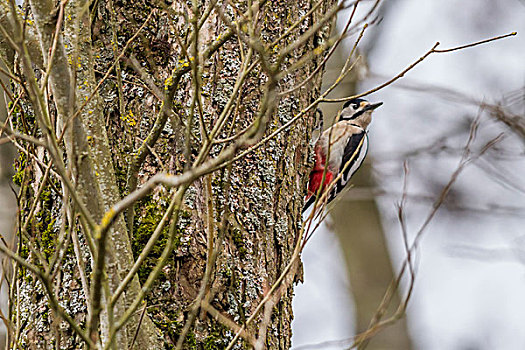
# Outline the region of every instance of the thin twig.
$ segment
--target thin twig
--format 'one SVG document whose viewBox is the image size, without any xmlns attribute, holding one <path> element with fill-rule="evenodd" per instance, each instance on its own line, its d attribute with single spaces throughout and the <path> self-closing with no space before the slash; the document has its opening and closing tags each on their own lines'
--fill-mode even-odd
<svg viewBox="0 0 525 350">
<path fill-rule="evenodd" d="M 410 283 L 408 292 L 403 302 L 401 302 L 393 315 L 382 322 L 381 319 L 392 299 L 400 283 L 401 279 L 410 263 L 411 255 L 417 247 L 422 236 L 428 226 L 444 202 L 453 185 L 457 180 L 459 176 L 467 166 L 480 157 L 489 149 L 502 140 L 503 135 L 501 134 L 486 143 L 478 153 L 474 154 L 471 153 L 471 146 L 474 140 L 479 123 L 479 116 L 472 124 L 464 154 L 461 158 L 456 169 L 452 174 L 449 181 L 444 187 L 437 199 L 434 202 L 425 220 L 418 230 L 412 243 L 409 248 L 409 253 L 403 262 L 401 269 L 398 275 L 390 284 L 367 330 L 358 335 L 354 343 L 350 348 L 358 347 L 380 331 L 382 329 L 392 324 L 402 317 L 412 294 L 414 284 Z"/>
<path fill-rule="evenodd" d="M 446 53 L 476 46 L 497 40 L 503 39 L 511 36 L 515 36 L 518 32 L 513 32 L 508 34 L 464 45 L 447 49 L 441 49 L 443 50 L 436 49 L 440 43 L 436 42 L 433 47 L 417 60 L 410 65 L 400 73 L 391 79 L 384 83 L 365 92 L 352 96 L 343 98 L 331 99 L 323 99 L 322 102 L 344 102 L 367 95 L 371 94 L 393 83 L 404 76 L 407 72 L 411 70 L 420 63 L 424 60 L 430 55 L 434 53 Z"/>
</svg>

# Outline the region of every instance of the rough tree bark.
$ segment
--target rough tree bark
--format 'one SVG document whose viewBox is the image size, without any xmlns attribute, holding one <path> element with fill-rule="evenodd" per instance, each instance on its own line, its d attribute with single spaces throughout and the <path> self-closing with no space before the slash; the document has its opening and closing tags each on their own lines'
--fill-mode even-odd
<svg viewBox="0 0 525 350">
<path fill-rule="evenodd" d="M 94 2 L 91 8 L 81 1 L 69 1 L 63 9 L 50 0 L 31 0 L 24 23 L 37 32 L 44 60 L 31 62 L 21 54 L 13 69 L 21 80 L 24 73 L 28 95 L 21 94 L 23 104 L 13 115 L 14 127 L 57 146 L 48 155 L 42 147 L 29 146 L 29 153 L 21 153 L 16 165 L 15 182 L 20 186 L 19 253 L 26 261 L 42 267 L 62 265 L 51 277 L 57 301 L 65 313 L 88 330 L 92 342 L 99 342 L 97 317 L 92 315 L 100 313 L 101 341 L 111 336 L 110 323 L 130 309 L 133 316 L 109 347 L 124 349 L 131 347 L 147 349 L 170 347 L 224 349 L 238 329 L 228 327 L 229 322 L 243 326 L 292 258 L 301 224 L 301 211 L 309 169 L 309 139 L 314 125 L 313 110 L 254 151 L 217 171 L 202 176 L 175 191 L 183 200 L 175 206 L 177 226 L 161 228 L 160 238 L 110 313 L 105 309 L 152 235 L 176 196 L 174 191 L 160 186 L 127 210 L 126 217 L 118 216 L 107 234 L 102 229 L 116 202 L 138 188 L 157 172 L 180 174 L 189 169 L 218 123 L 232 93 L 236 93 L 233 112 L 215 138 L 224 140 L 211 145 L 209 158 L 215 157 L 234 140 L 229 137 L 249 133 L 265 99 L 271 101 L 266 109 L 273 112 L 261 130 L 269 135 L 285 124 L 319 96 L 321 74 L 297 91 L 281 97 L 276 92 L 292 88 L 315 70 L 321 59 L 307 60 L 274 82 L 262 65 L 256 65 L 237 92 L 235 85 L 242 68 L 263 59 L 249 40 L 241 40 L 242 33 L 257 33 L 267 45 L 282 35 L 316 4 L 306 0 L 258 2 L 235 3 L 236 11 L 215 1 L 137 3 L 132 1 Z M 45 285 L 24 266 L 15 265 L 10 313 L 12 328 L 8 341 L 22 347 L 76 349 L 87 345 L 49 304 Z M 282 284 L 276 294 L 281 298 L 271 299 L 242 334 L 245 341 L 259 348 L 284 349 L 290 348 L 294 272 Z M 331 20 L 321 21 L 334 3 L 326 0 L 271 50 L 278 51 L 296 44 L 277 69 L 281 70 L 299 62 L 327 41 Z M 38 87 L 30 81 L 34 70 L 39 80 L 49 72 L 48 104 L 35 98 Z M 174 248 L 153 286 L 142 290 L 170 243 Z M 24 38 L 16 35 L 21 23 L 3 21 L 21 48 Z M 78 193 L 73 209 L 62 211 L 69 190 Z M 225 25 L 239 13 L 249 13 L 250 23 Z M 74 186 L 66 189 L 58 180 L 60 174 L 71 174 Z M 55 28 L 63 10 L 64 34 L 55 41 Z M 301 35 L 322 21 L 316 33 L 301 44 Z M 95 224 L 74 218 L 84 210 L 91 214 Z M 197 47 L 183 46 L 187 34 L 196 36 Z M 60 142 L 53 139 L 67 123 L 63 150 Z M 22 228 L 36 196 L 36 215 Z M 43 165 L 63 156 L 63 163 L 53 165 L 48 175 Z M 96 86 L 116 60 L 115 69 L 102 85 Z M 140 293 L 145 293 L 145 303 L 132 304 Z M 91 243 L 98 253 L 92 260 L 87 246 Z M 258 131 L 244 148 L 264 136 Z M 40 190 L 36 184 L 49 176 L 49 181 Z M 197 22 L 210 8 L 211 12 L 205 22 Z M 238 26 L 238 35 L 232 35 L 232 26 Z M 98 301 L 86 302 L 86 294 Z M 171 98 L 161 103 L 163 93 Z M 43 256 L 34 256 L 34 246 Z M 93 237 L 84 235 L 92 227 Z M 293 271 L 301 273 L 297 263 Z M 262 87 L 274 84 L 273 90 Z"/>
</svg>

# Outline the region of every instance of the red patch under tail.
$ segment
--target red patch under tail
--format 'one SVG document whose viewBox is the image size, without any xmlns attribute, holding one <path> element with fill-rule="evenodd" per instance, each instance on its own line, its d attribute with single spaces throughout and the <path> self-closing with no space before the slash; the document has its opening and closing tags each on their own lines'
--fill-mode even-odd
<svg viewBox="0 0 525 350">
<path fill-rule="evenodd" d="M 322 153 L 320 147 L 316 146 L 315 151 L 315 156 L 316 156 L 314 168 L 310 174 L 310 177 L 308 187 L 308 194 L 307 199 L 318 192 L 320 186 L 323 192 L 333 179 L 333 173 L 327 169 L 324 181 L 323 183 L 323 176 L 325 172 L 326 157 Z"/>
</svg>

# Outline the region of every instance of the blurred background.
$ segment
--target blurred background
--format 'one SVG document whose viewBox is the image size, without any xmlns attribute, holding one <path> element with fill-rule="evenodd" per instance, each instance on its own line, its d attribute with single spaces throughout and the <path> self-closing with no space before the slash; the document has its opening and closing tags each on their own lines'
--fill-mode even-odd
<svg viewBox="0 0 525 350">
<path fill-rule="evenodd" d="M 392 78 L 424 54 L 439 40 L 441 50 L 517 31 L 517 36 L 458 51 L 432 55 L 394 84 L 367 97 L 371 102 L 383 101 L 384 105 L 375 112 L 369 134 L 370 144 L 367 162 L 352 179 L 354 186 L 333 208 L 330 215 L 308 244 L 303 255 L 305 283 L 296 287 L 293 349 L 346 349 L 352 342 L 355 334 L 366 329 L 393 277 L 397 275 L 406 257 L 398 210 L 403 192 L 404 175 L 403 164 L 408 166 L 406 200 L 403 210 L 409 244 L 413 241 L 437 199 L 457 168 L 467 142 L 472 122 L 479 117 L 479 127 L 471 148 L 474 155 L 502 132 L 504 137 L 462 171 L 436 215 L 422 234 L 420 243 L 413 258 L 416 276 L 412 295 L 404 317 L 372 339 L 367 349 L 481 350 L 486 349 L 525 349 L 525 56 L 525 0 L 392 0 L 382 2 L 377 13 L 377 23 L 367 30 L 359 48 L 367 63 L 330 97 L 347 96 L 370 89 Z M 357 37 L 353 34 L 328 63 L 325 84 L 327 88 L 338 74 Z M 326 128 L 341 104 L 324 104 Z M 403 279 L 399 294 L 401 299 L 407 295 L 408 279 Z M 338 27 L 341 31 L 349 16 L 348 12 L 338 17 Z M 358 12 L 362 17 L 374 2 L 365 2 Z"/>
</svg>

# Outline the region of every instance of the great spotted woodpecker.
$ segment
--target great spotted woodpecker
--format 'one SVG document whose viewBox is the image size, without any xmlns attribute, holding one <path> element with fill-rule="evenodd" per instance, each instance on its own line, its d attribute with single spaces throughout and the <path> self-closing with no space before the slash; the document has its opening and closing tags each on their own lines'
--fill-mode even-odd
<svg viewBox="0 0 525 350">
<path fill-rule="evenodd" d="M 342 175 L 337 181 L 328 194 L 327 203 L 333 200 L 344 188 L 353 174 L 357 171 L 365 159 L 368 149 L 368 142 L 367 129 L 372 119 L 371 115 L 373 110 L 382 105 L 382 102 L 372 104 L 363 99 L 352 99 L 345 103 L 334 125 L 323 132 L 316 143 L 315 148 L 315 163 L 309 178 L 307 199 L 303 209 L 304 213 L 315 201 L 317 196 L 321 196 L 342 171 Z"/>
</svg>

